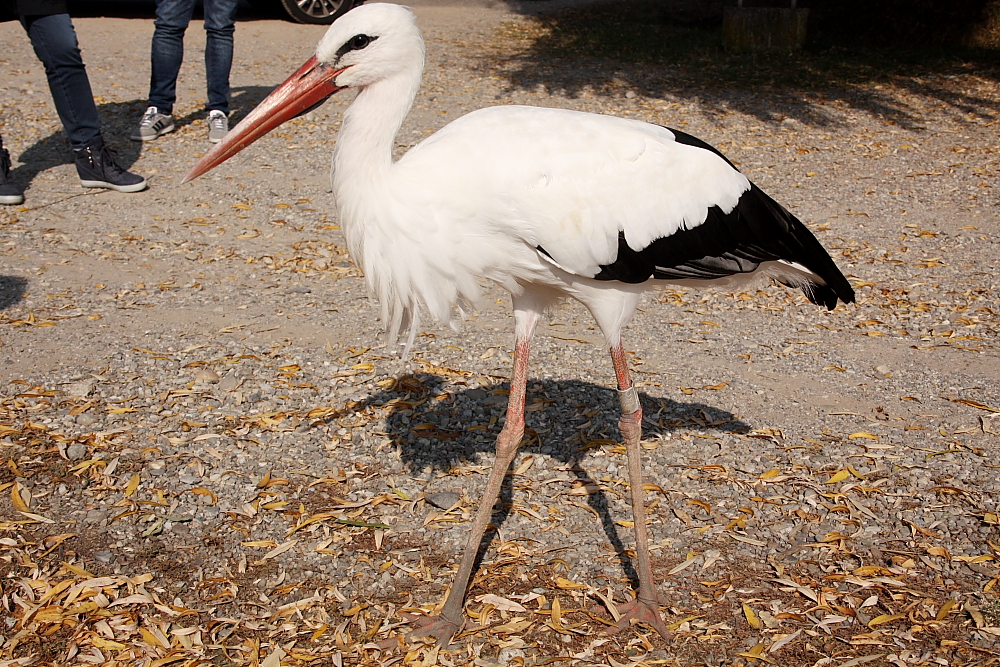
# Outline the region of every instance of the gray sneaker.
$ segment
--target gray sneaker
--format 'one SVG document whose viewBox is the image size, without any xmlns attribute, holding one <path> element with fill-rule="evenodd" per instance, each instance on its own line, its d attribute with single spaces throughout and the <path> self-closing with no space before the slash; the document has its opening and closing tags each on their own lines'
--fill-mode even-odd
<svg viewBox="0 0 1000 667">
<path fill-rule="evenodd" d="M 208 139 L 211 143 L 218 143 L 229 133 L 229 127 L 227 115 L 223 112 L 218 110 L 211 110 L 208 116 L 207 123 L 209 128 Z"/>
<path fill-rule="evenodd" d="M 143 115 L 137 127 L 130 136 L 130 139 L 137 141 L 148 141 L 153 140 L 175 129 L 174 120 L 172 115 L 163 114 L 154 106 L 149 106 Z"/>
</svg>

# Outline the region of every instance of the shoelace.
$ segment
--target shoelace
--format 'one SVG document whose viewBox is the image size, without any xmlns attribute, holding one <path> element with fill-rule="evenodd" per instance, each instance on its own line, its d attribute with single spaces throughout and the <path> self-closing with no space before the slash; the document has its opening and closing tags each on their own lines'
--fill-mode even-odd
<svg viewBox="0 0 1000 667">
<path fill-rule="evenodd" d="M 106 173 L 110 173 L 117 176 L 127 173 L 126 170 L 118 165 L 115 160 L 115 151 L 105 144 L 101 150 L 101 154 L 100 161 Z"/>
<path fill-rule="evenodd" d="M 159 115 L 159 110 L 155 107 L 149 107 L 144 114 L 140 122 L 140 126 L 146 127 L 152 125 L 155 120 L 157 115 Z"/>
<path fill-rule="evenodd" d="M 98 152 L 91 147 L 85 149 L 87 156 L 96 168 L 101 169 L 106 176 L 118 177 L 127 172 L 115 162 L 115 151 L 105 143 Z"/>
<path fill-rule="evenodd" d="M 226 116 L 219 114 L 210 114 L 208 121 L 210 129 L 214 130 L 217 129 L 228 130 L 228 124 Z"/>
</svg>

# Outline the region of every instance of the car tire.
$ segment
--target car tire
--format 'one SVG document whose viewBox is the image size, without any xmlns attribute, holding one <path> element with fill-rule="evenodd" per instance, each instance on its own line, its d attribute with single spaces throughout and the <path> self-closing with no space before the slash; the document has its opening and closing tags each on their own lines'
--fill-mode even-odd
<svg viewBox="0 0 1000 667">
<path fill-rule="evenodd" d="M 330 24 L 354 6 L 356 0 L 281 0 L 281 4 L 291 19 L 299 23 L 308 24 Z"/>
</svg>

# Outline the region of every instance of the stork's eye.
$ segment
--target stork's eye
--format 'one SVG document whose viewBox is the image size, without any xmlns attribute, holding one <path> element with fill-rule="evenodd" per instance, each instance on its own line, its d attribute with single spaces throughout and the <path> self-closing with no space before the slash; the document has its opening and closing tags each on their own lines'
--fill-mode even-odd
<svg viewBox="0 0 1000 667">
<path fill-rule="evenodd" d="M 358 34 L 350 39 L 338 50 L 337 55 L 338 58 L 344 56 L 346 53 L 357 50 L 361 50 L 365 48 L 370 44 L 377 39 L 377 36 L 374 37 L 363 34 Z"/>
<path fill-rule="evenodd" d="M 363 34 L 359 34 L 351 38 L 349 45 L 352 50 L 357 50 L 365 48 L 369 44 L 372 39 L 368 36 Z"/>
</svg>

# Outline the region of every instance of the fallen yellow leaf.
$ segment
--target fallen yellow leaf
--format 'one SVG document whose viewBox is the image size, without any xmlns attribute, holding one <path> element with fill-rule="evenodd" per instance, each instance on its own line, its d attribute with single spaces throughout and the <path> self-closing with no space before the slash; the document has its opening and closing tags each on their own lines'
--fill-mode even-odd
<svg viewBox="0 0 1000 667">
<path fill-rule="evenodd" d="M 872 627 L 905 618 L 905 614 L 883 614 L 872 619 L 867 623 L 868 627 Z"/>
<path fill-rule="evenodd" d="M 29 510 L 29 506 L 24 501 L 22 497 L 21 490 L 22 488 L 19 482 L 15 482 L 11 488 L 11 499 L 14 509 L 18 511 L 27 513 Z"/>
<path fill-rule="evenodd" d="M 835 473 L 825 484 L 833 484 L 838 483 L 846 479 L 850 476 L 850 472 L 846 469 L 842 469 Z"/>
<path fill-rule="evenodd" d="M 563 577 L 556 577 L 556 586 L 561 589 L 566 590 L 586 590 L 590 587 L 588 585 L 572 581 Z"/>
<path fill-rule="evenodd" d="M 935 620 L 940 621 L 945 619 L 945 618 L 956 605 L 955 599 L 949 599 L 942 605 L 936 615 Z"/>
<path fill-rule="evenodd" d="M 134 494 L 138 487 L 140 483 L 140 474 L 133 474 L 126 488 L 125 493 L 126 498 L 130 497 Z"/>
<path fill-rule="evenodd" d="M 758 630 L 762 628 L 762 623 L 761 621 L 753 609 L 748 604 L 743 604 L 742 607 L 743 611 L 748 623 L 753 629 Z"/>
</svg>

